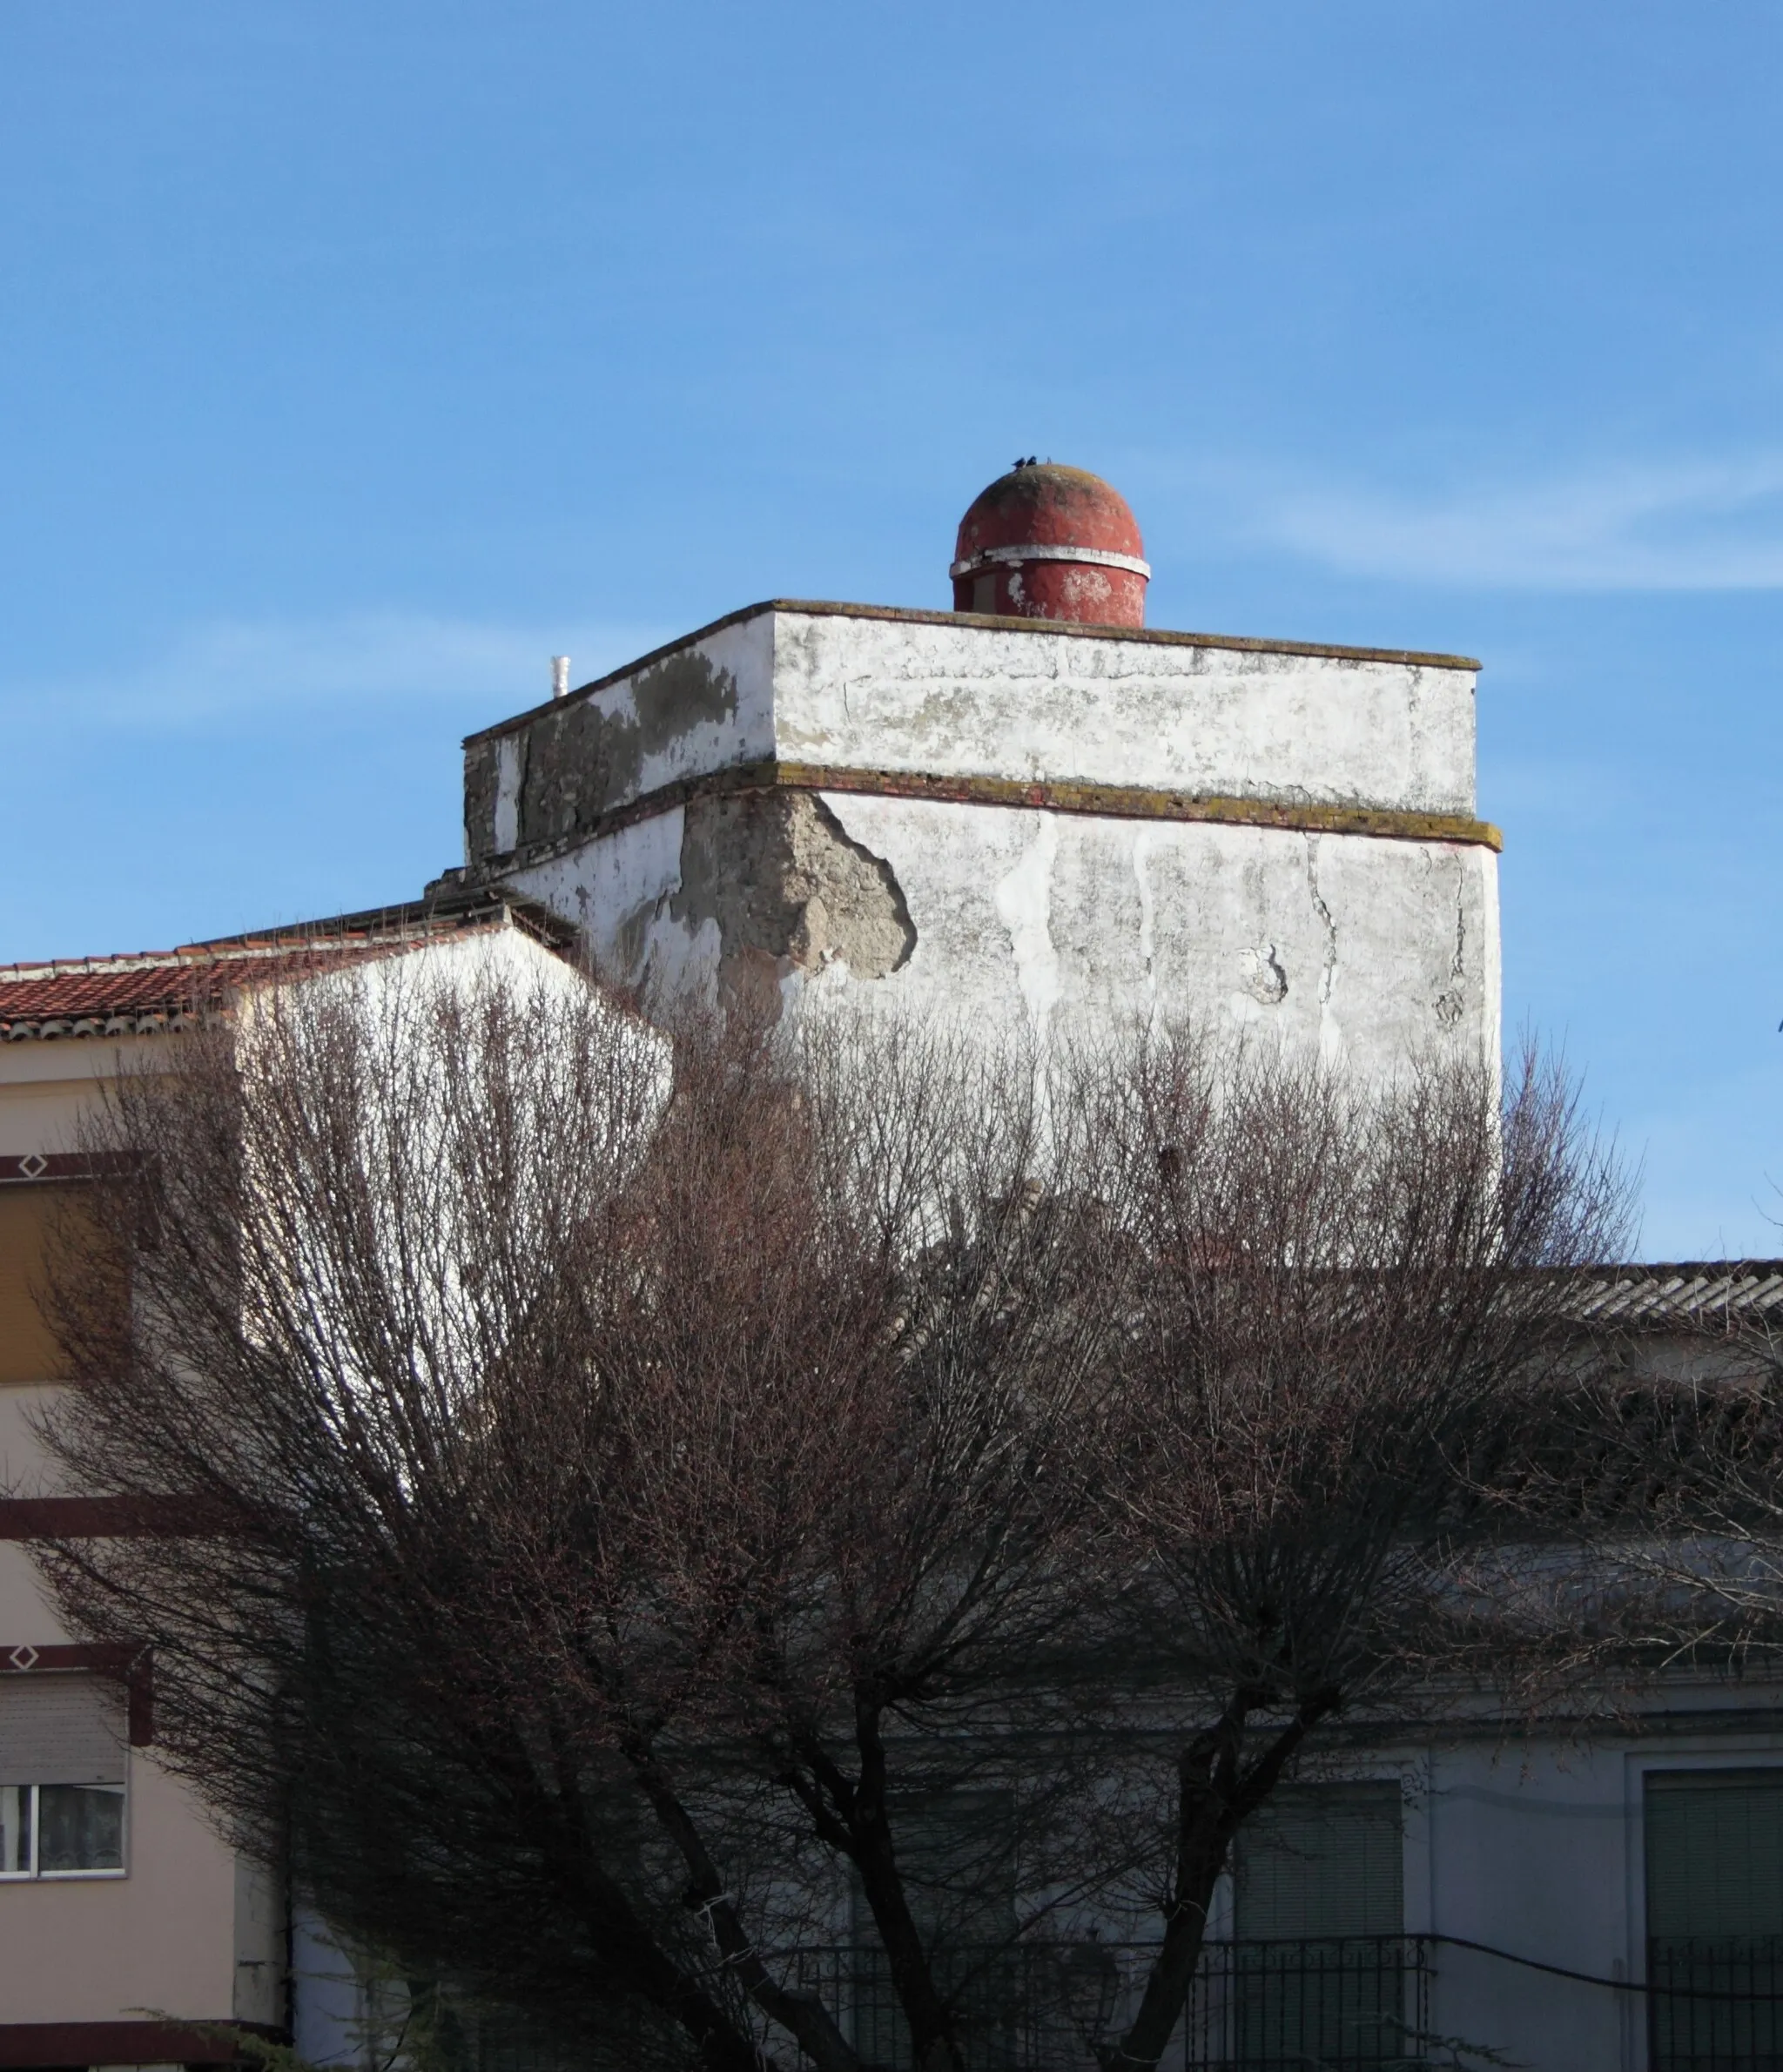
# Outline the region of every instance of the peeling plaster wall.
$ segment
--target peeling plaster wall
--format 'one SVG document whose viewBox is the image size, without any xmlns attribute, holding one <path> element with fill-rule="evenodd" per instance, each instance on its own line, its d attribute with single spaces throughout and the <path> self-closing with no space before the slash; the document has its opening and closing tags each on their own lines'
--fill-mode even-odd
<svg viewBox="0 0 1783 2072">
<path fill-rule="evenodd" d="M 694 799 L 514 877 L 514 885 L 577 921 L 603 979 L 641 992 L 659 1006 L 687 989 L 708 998 L 746 968 L 776 983 L 820 978 L 878 980 L 902 968 L 917 947 L 917 932 L 898 882 L 885 861 L 846 834 L 828 802 L 809 791 L 767 790 Z"/>
<path fill-rule="evenodd" d="M 848 834 L 888 863 L 904 891 L 918 940 L 907 965 L 879 983 L 882 993 L 937 1011 L 1022 1019 L 1038 1035 L 1058 1016 L 1190 1013 L 1280 1035 L 1376 1070 L 1429 1043 L 1453 1042 L 1469 1055 L 1497 1058 L 1500 1006 L 1496 858 L 1485 848 L 1180 823 L 1154 823 L 835 795 L 828 802 Z"/>
<path fill-rule="evenodd" d="M 1500 1013 L 1496 857 L 1478 844 L 1063 811 L 772 784 L 770 765 L 918 777 L 1059 784 L 1470 817 L 1474 811 L 1474 674 L 1419 658 L 1294 653 L 1167 636 L 1093 637 L 1062 628 L 792 605 L 765 607 L 467 748 L 467 824 L 472 864 L 580 925 L 601 974 L 658 1004 L 687 989 L 709 994 L 747 967 L 778 983 L 790 1004 L 809 988 L 938 1011 L 976 1026 L 1046 1031 L 1060 1018 L 1140 1012 L 1211 1015 L 1376 1067 L 1433 1041 L 1496 1058 Z M 750 789 L 648 797 L 665 786 L 753 762 Z M 622 826 L 603 817 L 643 799 L 644 816 Z"/>
<path fill-rule="evenodd" d="M 601 816 L 680 778 L 774 755 L 771 615 L 764 615 L 722 628 L 601 689 L 542 709 L 515 730 L 467 744 L 465 777 L 467 862 L 588 834 Z"/>
<path fill-rule="evenodd" d="M 1046 1031 L 1061 1017 L 1196 1013 L 1233 1027 L 1269 1032 L 1374 1070 L 1434 1043 L 1496 1059 L 1500 1008 L 1496 857 L 1478 847 L 825 793 L 820 802 L 851 857 L 881 859 L 914 937 L 901 961 L 860 971 L 843 950 L 824 957 L 797 905 L 802 882 L 770 892 L 748 927 L 719 900 L 685 896 L 683 866 L 715 873 L 711 838 L 690 824 L 706 800 L 627 827 L 513 879 L 515 888 L 581 921 L 601 975 L 661 1002 L 688 987 L 709 995 L 740 955 L 766 960 L 791 1001 L 811 986 L 958 1018 L 969 1026 Z M 738 872 L 759 869 L 763 852 L 738 843 L 730 852 Z"/>
<path fill-rule="evenodd" d="M 1474 810 L 1474 679 L 1470 671 L 1386 661 L 1245 650 L 959 624 L 904 623 L 787 612 L 775 615 L 775 728 L 782 760 L 904 771 L 1094 783 L 1205 794 L 1470 815 Z"/>
<path fill-rule="evenodd" d="M 766 760 L 930 777 L 1079 783 L 1315 804 L 1465 815 L 1474 811 L 1474 676 L 1470 669 L 1398 660 L 1221 647 L 1181 639 L 1090 637 L 1066 629 L 765 607 L 623 674 L 467 743 L 466 859 L 474 871 L 518 851 L 526 861 L 593 833 L 602 816 L 677 781 Z"/>
</svg>

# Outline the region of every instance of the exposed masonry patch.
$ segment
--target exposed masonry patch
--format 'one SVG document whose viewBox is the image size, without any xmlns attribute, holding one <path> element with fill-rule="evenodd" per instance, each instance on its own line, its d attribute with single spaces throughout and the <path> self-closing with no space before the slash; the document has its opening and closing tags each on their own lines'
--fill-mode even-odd
<svg viewBox="0 0 1783 2072">
<path fill-rule="evenodd" d="M 777 969 L 814 973 L 839 960 L 855 979 L 882 978 L 907 963 L 918 939 L 903 891 L 888 863 L 848 837 L 824 801 L 808 790 L 771 790 L 696 797 L 685 809 L 678 890 L 670 899 L 669 913 L 695 933 L 710 918 L 720 933 L 720 982 L 740 960 L 770 959 Z"/>
<path fill-rule="evenodd" d="M 1241 984 L 1245 991 L 1263 1006 L 1278 1005 L 1288 991 L 1288 980 L 1278 957 L 1275 944 L 1268 943 L 1259 948 L 1248 948 L 1241 952 Z"/>
<path fill-rule="evenodd" d="M 703 724 L 723 724 L 736 715 L 737 693 L 735 677 L 698 650 L 683 650 L 638 673 L 620 698 L 576 700 L 538 716 L 521 731 L 471 743 L 466 753 L 466 817 L 469 856 L 532 847 L 590 834 L 611 809 L 636 798 L 643 787 L 646 764 Z M 504 809 L 511 797 L 512 825 L 504 824 Z"/>
</svg>

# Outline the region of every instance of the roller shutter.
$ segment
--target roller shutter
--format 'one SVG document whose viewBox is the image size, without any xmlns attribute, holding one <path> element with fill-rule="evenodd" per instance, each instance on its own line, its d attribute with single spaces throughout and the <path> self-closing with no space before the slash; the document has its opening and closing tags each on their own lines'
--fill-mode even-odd
<svg viewBox="0 0 1783 2072">
<path fill-rule="evenodd" d="M 1236 1864 L 1236 1932 L 1241 1939 L 1266 1941 L 1312 1937 L 1398 1936 L 1403 1930 L 1403 1807 L 1399 1785 L 1388 1782 L 1313 1787 L 1288 1793 L 1264 1808 L 1241 1833 Z"/>
<path fill-rule="evenodd" d="M 124 1779 L 126 1725 L 124 1691 L 114 1679 L 85 1674 L 41 1672 L 0 1677 L 0 1786 L 118 1784 Z"/>
<path fill-rule="evenodd" d="M 1645 1796 L 1648 1934 L 1662 1938 L 1739 1938 L 1783 1935 L 1783 1767 L 1765 1769 L 1648 1773 Z"/>
<path fill-rule="evenodd" d="M 1649 2059 L 1652 2072 L 1783 2072 L 1783 1766 L 1770 1768 L 1648 1773 L 1644 1794 L 1646 1886 Z"/>
</svg>

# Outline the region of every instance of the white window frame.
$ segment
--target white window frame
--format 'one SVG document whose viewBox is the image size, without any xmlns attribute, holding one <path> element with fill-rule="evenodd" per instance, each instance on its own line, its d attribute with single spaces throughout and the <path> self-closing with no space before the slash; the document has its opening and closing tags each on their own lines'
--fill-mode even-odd
<svg viewBox="0 0 1783 2072">
<path fill-rule="evenodd" d="M 114 1880 L 128 1876 L 130 1855 L 130 1796 L 127 1778 L 115 1784 L 90 1785 L 71 1788 L 115 1790 L 123 1800 L 120 1830 L 120 1853 L 123 1860 L 117 1867 L 100 1867 L 60 1870 L 42 1870 L 38 1868 L 41 1831 L 39 1794 L 44 1788 L 57 1788 L 35 1783 L 6 1787 L 30 1793 L 30 1864 L 29 1869 L 12 1871 L 0 1870 L 0 1886 L 96 1880 Z"/>
</svg>

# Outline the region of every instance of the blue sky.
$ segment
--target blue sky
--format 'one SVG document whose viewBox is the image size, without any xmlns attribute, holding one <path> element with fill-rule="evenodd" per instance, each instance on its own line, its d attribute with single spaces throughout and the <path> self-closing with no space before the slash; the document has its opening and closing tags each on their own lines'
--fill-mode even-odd
<svg viewBox="0 0 1783 2072">
<path fill-rule="evenodd" d="M 0 16 L 0 744 L 10 858 L 0 959 L 140 947 L 407 896 L 457 853 L 457 737 L 544 695 L 553 651 L 585 676 L 748 600 L 783 593 L 939 606 L 959 510 L 1017 453 L 1037 451 L 1107 474 L 1136 507 L 1153 563 L 1152 623 L 1480 655 L 1481 811 L 1503 824 L 1508 1019 L 1559 1041 L 1645 1173 L 1648 1256 L 1783 1251 L 1783 977 L 1776 858 L 1783 694 L 1783 10 L 1773 1 L 1293 0 L 975 10 L 925 5 L 416 0 L 5 0 Z"/>
</svg>

